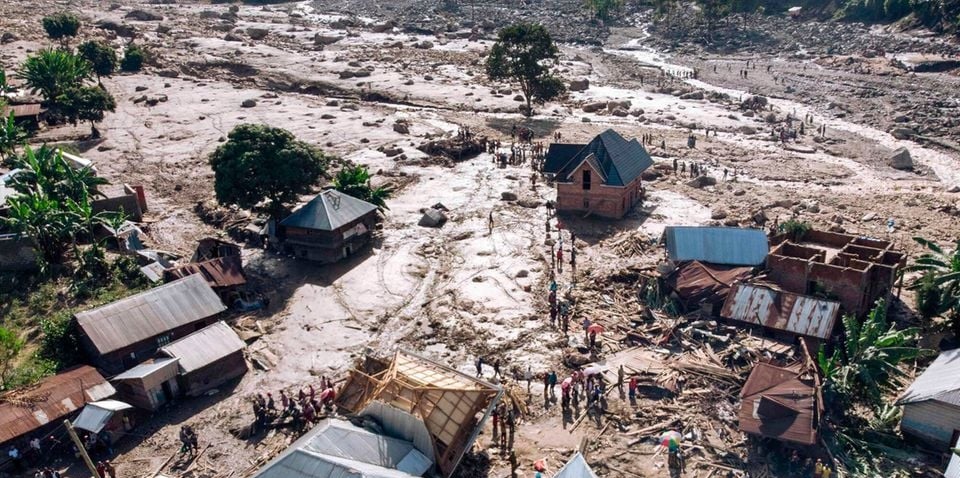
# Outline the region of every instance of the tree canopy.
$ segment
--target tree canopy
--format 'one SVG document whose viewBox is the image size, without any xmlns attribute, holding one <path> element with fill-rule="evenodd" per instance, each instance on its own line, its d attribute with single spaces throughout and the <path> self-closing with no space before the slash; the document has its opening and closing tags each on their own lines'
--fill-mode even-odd
<svg viewBox="0 0 960 478">
<path fill-rule="evenodd" d="M 250 209 L 258 207 L 262 202 L 267 201 L 266 210 L 272 217 L 277 218 L 287 205 L 296 201 L 299 195 L 309 192 L 323 173 L 328 162 L 323 153 L 310 145 L 296 139 L 293 134 L 283 129 L 257 124 L 240 124 L 229 133 L 227 141 L 216 149 L 209 159 L 215 175 L 215 191 L 218 202 Z"/>
<path fill-rule="evenodd" d="M 117 55 L 115 51 L 112 47 L 101 41 L 88 41 L 78 46 L 78 51 L 82 57 L 90 63 L 93 71 L 97 76 L 98 82 L 102 76 L 109 76 L 117 69 L 118 63 Z"/>
<path fill-rule="evenodd" d="M 343 193 L 368 202 L 377 206 L 380 210 L 389 209 L 385 202 L 392 194 L 392 189 L 388 187 L 371 187 L 371 176 L 366 166 L 359 165 L 353 166 L 348 165 L 341 169 L 334 179 L 334 185 L 335 189 Z"/>
<path fill-rule="evenodd" d="M 52 39 L 60 41 L 65 41 L 77 35 L 80 27 L 80 21 L 75 15 L 66 12 L 63 12 L 47 16 L 42 19 L 42 25 L 48 36 Z"/>
<path fill-rule="evenodd" d="M 486 62 L 487 75 L 491 80 L 500 81 L 506 80 L 518 83 L 526 101 L 526 114 L 532 114 L 532 102 L 541 103 L 561 95 L 565 89 L 560 79 L 552 75 L 548 63 L 556 60 L 559 52 L 550 35 L 541 24 L 520 23 L 505 28 L 500 31 L 496 42 L 492 48 Z"/>
<path fill-rule="evenodd" d="M 25 60 L 19 72 L 19 76 L 24 80 L 26 85 L 34 93 L 39 92 L 49 105 L 54 105 L 57 99 L 65 90 L 81 86 L 85 80 L 89 79 L 92 73 L 90 65 L 86 60 L 68 51 L 57 49 L 43 49 Z"/>
<path fill-rule="evenodd" d="M 57 99 L 59 109 L 66 119 L 75 125 L 80 121 L 88 121 L 91 125 L 91 136 L 98 139 L 100 135 L 94 124 L 103 120 L 106 112 L 115 112 L 116 103 L 112 95 L 101 86 L 96 86 L 82 86 L 65 90 Z"/>
<path fill-rule="evenodd" d="M 123 58 L 121 62 L 120 67 L 123 71 L 130 72 L 140 71 L 145 60 L 146 54 L 144 50 L 137 45 L 131 43 L 126 47 Z"/>
</svg>

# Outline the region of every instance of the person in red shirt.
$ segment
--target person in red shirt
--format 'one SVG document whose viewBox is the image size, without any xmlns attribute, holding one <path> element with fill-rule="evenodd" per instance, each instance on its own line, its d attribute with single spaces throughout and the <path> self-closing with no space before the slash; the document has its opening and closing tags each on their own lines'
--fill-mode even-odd
<svg viewBox="0 0 960 478">
<path fill-rule="evenodd" d="M 638 381 L 635 375 L 630 378 L 628 386 L 628 394 L 630 401 L 634 401 L 636 397 L 636 390 L 638 386 Z"/>
</svg>

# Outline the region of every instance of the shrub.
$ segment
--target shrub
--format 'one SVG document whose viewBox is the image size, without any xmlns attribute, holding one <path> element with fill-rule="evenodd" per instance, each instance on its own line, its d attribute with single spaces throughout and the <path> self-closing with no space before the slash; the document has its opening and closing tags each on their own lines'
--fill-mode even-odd
<svg viewBox="0 0 960 478">
<path fill-rule="evenodd" d="M 132 72 L 136 72 L 141 70 L 145 59 L 146 53 L 142 48 L 133 44 L 129 44 L 126 49 L 120 66 L 123 71 Z"/>
</svg>

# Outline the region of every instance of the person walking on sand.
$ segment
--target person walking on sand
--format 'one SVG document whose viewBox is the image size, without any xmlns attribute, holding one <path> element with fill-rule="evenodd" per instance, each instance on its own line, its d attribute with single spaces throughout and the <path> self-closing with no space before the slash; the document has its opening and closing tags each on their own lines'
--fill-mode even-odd
<svg viewBox="0 0 960 478">
<path fill-rule="evenodd" d="M 524 377 L 527 383 L 527 394 L 529 395 L 531 392 L 531 388 L 533 376 L 531 366 L 528 365 L 528 366 L 525 372 L 525 376 Z"/>
<path fill-rule="evenodd" d="M 501 363 L 501 362 L 499 357 L 494 359 L 493 364 L 494 373 L 494 377 L 498 377 L 502 378 L 500 367 Z"/>
<path fill-rule="evenodd" d="M 494 446 L 497 446 L 499 442 L 499 422 L 501 417 L 500 412 L 500 407 L 498 406 L 493 409 L 492 414 L 492 432 L 493 442 Z"/>
<path fill-rule="evenodd" d="M 481 378 L 482 376 L 482 372 L 483 360 L 481 356 L 477 356 L 475 363 L 476 371 L 476 377 Z"/>
<path fill-rule="evenodd" d="M 488 219 L 488 235 L 492 235 L 492 232 L 494 225 L 493 211 L 492 210 L 489 212 Z"/>
<path fill-rule="evenodd" d="M 622 395 L 625 375 L 623 365 L 618 366 L 617 379 L 617 386 L 618 390 Z"/>
<path fill-rule="evenodd" d="M 556 399 L 555 390 L 557 383 L 558 376 L 554 370 L 550 370 L 548 375 L 548 379 L 550 394 L 553 399 Z"/>
<path fill-rule="evenodd" d="M 635 401 L 636 396 L 636 392 L 638 385 L 638 381 L 636 376 L 632 375 L 629 381 L 628 386 L 628 396 L 631 402 Z"/>
</svg>

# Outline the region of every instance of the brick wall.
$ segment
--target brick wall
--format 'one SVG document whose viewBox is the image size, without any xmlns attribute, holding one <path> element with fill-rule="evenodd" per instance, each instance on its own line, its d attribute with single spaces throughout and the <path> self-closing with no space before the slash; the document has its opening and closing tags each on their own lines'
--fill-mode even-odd
<svg viewBox="0 0 960 478">
<path fill-rule="evenodd" d="M 601 181 L 601 175 L 584 161 L 571 175 L 571 181 L 557 183 L 557 210 L 568 212 L 588 212 L 598 216 L 616 219 L 621 218 L 635 206 L 640 201 L 641 178 L 637 179 L 625 187 L 616 187 L 603 185 Z M 591 179 L 591 186 L 589 190 L 583 189 L 583 174 L 585 170 L 590 171 Z"/>
</svg>

